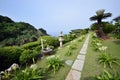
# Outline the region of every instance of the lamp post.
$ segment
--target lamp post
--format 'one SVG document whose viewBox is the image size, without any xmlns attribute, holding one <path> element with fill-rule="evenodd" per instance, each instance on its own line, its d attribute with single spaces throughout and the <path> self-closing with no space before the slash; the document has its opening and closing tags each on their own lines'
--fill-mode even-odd
<svg viewBox="0 0 120 80">
<path fill-rule="evenodd" d="M 64 47 L 63 46 L 63 42 L 62 44 L 63 40 L 63 35 L 61 31 L 59 37 L 60 44 L 60 48 Z"/>
</svg>

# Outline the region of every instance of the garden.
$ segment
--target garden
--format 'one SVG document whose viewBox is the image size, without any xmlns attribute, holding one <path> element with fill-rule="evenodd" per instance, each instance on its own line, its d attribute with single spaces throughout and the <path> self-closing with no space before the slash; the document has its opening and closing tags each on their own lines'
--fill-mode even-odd
<svg viewBox="0 0 120 80">
<path fill-rule="evenodd" d="M 110 17 L 112 13 L 104 13 L 104 10 L 100 10 L 96 12 L 96 15 L 91 17 L 90 20 L 96 21 L 97 19 L 97 23 L 93 23 L 90 27 L 92 29 L 87 28 L 82 30 L 80 29 L 71 31 L 69 34 L 61 35 L 58 37 L 53 37 L 48 35 L 44 36 L 40 36 L 36 38 L 37 40 L 29 42 L 19 45 L 10 46 L 6 46 L 0 47 L 0 80 L 65 80 L 72 66 L 86 39 L 86 35 L 90 34 L 90 38 L 85 59 L 85 61 L 83 69 L 81 73 L 81 80 L 120 80 L 120 52 L 119 53 L 120 45 L 120 18 L 118 17 L 114 19 L 115 23 L 116 24 L 114 24 L 107 22 L 102 22 L 102 19 L 104 19 L 104 17 Z"/>
<path fill-rule="evenodd" d="M 84 41 L 85 35 L 86 37 L 85 31 L 84 34 L 80 35 L 69 34 L 64 36 L 63 36 L 65 40 L 63 42 L 63 46 L 61 49 L 59 46 L 59 41 L 57 37 L 45 36 L 38 38 L 38 40 L 34 42 L 27 43 L 21 46 L 12 46 L 4 47 L 0 48 L 0 53 L 1 63 L 0 63 L 2 66 L 1 65 L 1 70 L 2 70 L 6 69 L 6 70 L 5 71 L 1 71 L 2 77 L 3 80 L 39 80 L 60 80 L 58 79 L 64 80 L 66 77 L 69 71 L 70 70 L 73 63 L 76 58 L 76 57 L 79 52 L 80 48 L 81 48 Z M 40 50 L 42 49 L 42 43 L 44 48 L 48 46 L 48 44 L 50 48 L 53 49 L 53 54 L 43 55 Z M 16 66 L 11 67 L 10 67 L 11 65 L 13 63 L 17 63 L 20 65 L 19 68 L 15 67 Z M 9 63 L 7 65 L 3 64 L 5 63 Z M 41 38 L 43 41 L 41 44 Z M 10 70 L 11 69 L 11 72 Z"/>
<path fill-rule="evenodd" d="M 92 35 L 91 35 L 89 44 L 86 56 L 86 58 L 84 66 L 82 73 L 82 75 L 81 80 L 119 80 L 120 78 L 120 59 L 119 55 L 120 57 L 119 51 L 120 45 L 120 41 L 119 39 L 115 39 L 112 37 L 108 40 L 101 40 L 97 38 L 95 38 L 95 34 L 94 34 Z"/>
</svg>

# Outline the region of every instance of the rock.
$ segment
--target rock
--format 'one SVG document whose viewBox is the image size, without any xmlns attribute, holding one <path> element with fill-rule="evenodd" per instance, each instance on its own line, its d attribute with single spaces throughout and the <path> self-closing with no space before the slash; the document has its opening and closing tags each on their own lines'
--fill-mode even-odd
<svg viewBox="0 0 120 80">
<path fill-rule="evenodd" d="M 73 60 L 68 60 L 64 62 L 69 66 L 71 66 L 73 62 Z"/>
</svg>

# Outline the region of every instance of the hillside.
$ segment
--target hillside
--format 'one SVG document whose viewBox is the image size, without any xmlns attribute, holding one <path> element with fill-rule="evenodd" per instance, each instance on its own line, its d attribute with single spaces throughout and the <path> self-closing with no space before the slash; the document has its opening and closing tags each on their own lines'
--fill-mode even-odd
<svg viewBox="0 0 120 80">
<path fill-rule="evenodd" d="M 21 45 L 28 42 L 36 41 L 39 36 L 41 36 L 48 35 L 46 31 L 45 30 L 41 28 L 37 30 L 36 28 L 28 23 L 22 22 L 16 22 L 11 19 L 8 17 L 0 15 L 0 46 L 4 46 L 17 45 Z"/>
</svg>

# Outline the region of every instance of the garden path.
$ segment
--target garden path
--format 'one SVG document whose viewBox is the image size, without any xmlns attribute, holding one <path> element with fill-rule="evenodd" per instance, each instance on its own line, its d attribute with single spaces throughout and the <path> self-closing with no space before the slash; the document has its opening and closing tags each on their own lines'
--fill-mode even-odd
<svg viewBox="0 0 120 80">
<path fill-rule="evenodd" d="M 66 78 L 66 80 L 80 80 L 82 70 L 84 65 L 85 58 L 86 52 L 87 54 L 87 49 L 89 41 L 89 38 L 90 34 L 88 34 L 86 39 L 80 51 L 80 52 L 77 57 L 73 64 L 71 69 Z"/>
</svg>

